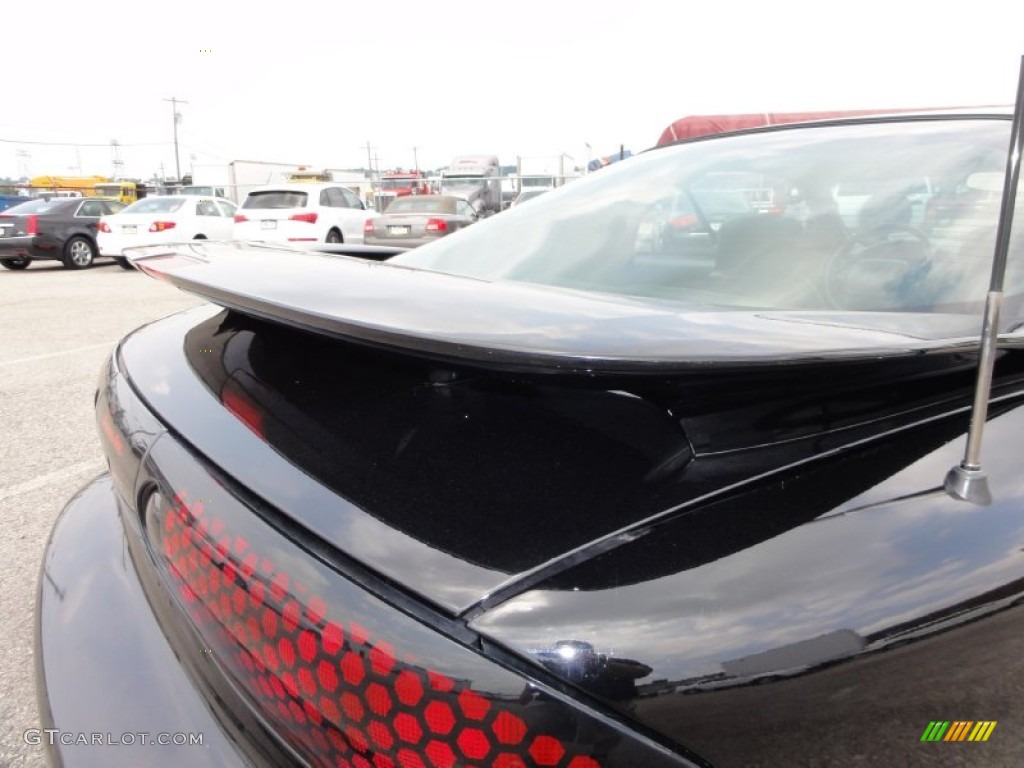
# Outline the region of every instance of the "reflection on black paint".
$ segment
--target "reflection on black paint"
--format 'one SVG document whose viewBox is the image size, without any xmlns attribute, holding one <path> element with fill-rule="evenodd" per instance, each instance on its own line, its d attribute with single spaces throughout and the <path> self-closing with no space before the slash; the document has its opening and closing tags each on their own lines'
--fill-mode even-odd
<svg viewBox="0 0 1024 768">
<path fill-rule="evenodd" d="M 636 682 L 652 673 L 652 668 L 634 660 L 619 658 L 597 652 L 592 644 L 583 641 L 563 640 L 555 642 L 552 647 L 535 649 L 530 651 L 536 660 L 560 676 L 579 685 L 595 695 L 611 701 L 628 701 L 637 695 Z"/>
<path fill-rule="evenodd" d="M 194 328 L 186 338 L 186 357 L 207 387 L 223 400 L 227 391 L 237 405 L 239 392 L 258 414 L 263 438 L 285 457 L 328 487 L 390 525 L 434 547 L 489 568 L 514 573 L 672 504 L 692 454 L 679 424 L 665 410 L 642 399 L 617 392 L 554 386 L 461 373 L 441 376 L 435 367 L 223 314 Z M 257 418 L 246 407 L 246 424 Z M 215 348 L 219 354 L 199 354 L 204 348 Z"/>
</svg>

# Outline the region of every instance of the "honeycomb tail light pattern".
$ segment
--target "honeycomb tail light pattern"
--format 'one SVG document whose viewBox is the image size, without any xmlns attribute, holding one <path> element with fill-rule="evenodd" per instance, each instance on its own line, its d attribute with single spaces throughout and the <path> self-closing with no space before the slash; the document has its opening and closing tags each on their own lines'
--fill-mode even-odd
<svg viewBox="0 0 1024 768">
<path fill-rule="evenodd" d="M 503 668 L 488 669 L 487 680 L 503 675 L 511 679 L 497 693 L 474 690 L 473 681 L 485 660 L 456 645 L 469 662 L 459 675 L 418 661 L 417 655 L 432 652 L 431 642 L 455 645 L 438 634 L 433 642 L 415 638 L 429 630 L 362 591 L 284 539 L 236 501 L 209 499 L 191 502 L 177 494 L 171 502 L 155 493 L 147 507 L 147 535 L 178 597 L 221 668 L 233 677 L 277 734 L 314 765 L 348 768 L 450 768 L 454 766 L 596 768 L 606 763 L 593 746 L 608 739 L 607 729 L 576 715 L 570 707 L 542 694 Z M 388 612 L 416 629 L 386 637 L 365 624 Z M 239 514 L 248 515 L 247 525 L 238 526 Z"/>
</svg>

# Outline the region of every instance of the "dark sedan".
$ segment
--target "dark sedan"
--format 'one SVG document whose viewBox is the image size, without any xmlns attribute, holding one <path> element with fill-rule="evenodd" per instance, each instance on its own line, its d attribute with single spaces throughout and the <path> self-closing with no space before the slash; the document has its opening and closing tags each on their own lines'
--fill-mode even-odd
<svg viewBox="0 0 1024 768">
<path fill-rule="evenodd" d="M 410 247 L 421 246 L 466 227 L 478 220 L 479 216 L 471 204 L 462 198 L 444 195 L 403 196 L 395 199 L 383 214 L 367 219 L 364 229 L 364 243 L 371 245 L 388 245 Z"/>
<path fill-rule="evenodd" d="M 121 341 L 102 371 L 94 406 L 109 470 L 74 497 L 57 522 L 42 565 L 37 651 L 43 727 L 62 766 L 342 766 L 346 768 L 828 766 L 1020 765 L 1024 727 L 1024 461 L 1024 242 L 1010 236 L 1002 316 L 979 364 L 979 339 L 1001 217 L 998 199 L 1012 144 L 1010 112 L 985 110 L 765 128 L 658 148 L 447 237 L 379 262 L 236 242 L 152 246 L 130 256 L 136 268 L 213 302 L 148 325 Z M 676 238 L 653 238 L 651 225 L 683 210 L 691 219 Z M 982 436 L 984 468 L 964 459 L 965 435 Z M 836 189 L 867 190 L 840 214 Z M 116 745 L 75 742 L 83 734 L 111 734 Z M 975 383 L 993 358 L 992 386 L 976 389 Z M 951 467 L 965 480 L 943 486 Z"/>
<path fill-rule="evenodd" d="M 59 260 L 67 269 L 81 269 L 91 266 L 99 253 L 96 241 L 96 233 L 100 217 L 116 213 L 125 207 L 119 200 L 100 198 L 65 198 L 54 197 L 36 199 L 13 206 L 0 214 L 0 265 L 9 270 L 25 270 L 33 260 Z"/>
</svg>

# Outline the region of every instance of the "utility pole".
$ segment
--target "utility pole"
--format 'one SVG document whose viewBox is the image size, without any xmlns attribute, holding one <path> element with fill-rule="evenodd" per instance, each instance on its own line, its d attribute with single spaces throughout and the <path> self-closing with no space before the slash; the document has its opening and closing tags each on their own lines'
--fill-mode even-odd
<svg viewBox="0 0 1024 768">
<path fill-rule="evenodd" d="M 374 207 L 376 207 L 380 193 L 380 183 L 379 170 L 376 177 L 374 173 L 374 156 L 373 152 L 377 148 L 373 147 L 368 139 L 366 143 L 368 174 L 370 181 L 371 196 L 373 201 Z"/>
<path fill-rule="evenodd" d="M 370 173 L 372 179 L 373 169 L 373 163 L 372 148 L 369 139 L 366 143 L 368 169 Z"/>
<path fill-rule="evenodd" d="M 30 176 L 30 168 L 31 154 L 24 150 L 17 150 L 15 153 L 19 160 L 19 167 L 22 177 L 26 179 Z"/>
<path fill-rule="evenodd" d="M 112 139 L 110 143 L 112 155 L 113 177 L 115 180 L 122 179 L 123 163 L 120 152 L 120 146 L 117 139 Z"/>
<path fill-rule="evenodd" d="M 177 110 L 177 104 L 187 104 L 188 102 L 171 97 L 172 98 L 163 100 L 172 103 L 174 134 L 174 142 L 176 166 L 176 181 L 180 181 L 181 177 L 180 168 L 179 152 L 177 126 L 181 117 Z"/>
<path fill-rule="evenodd" d="M 412 149 L 414 156 L 414 170 L 417 171 L 419 170 L 417 148 L 416 146 L 413 146 Z"/>
</svg>

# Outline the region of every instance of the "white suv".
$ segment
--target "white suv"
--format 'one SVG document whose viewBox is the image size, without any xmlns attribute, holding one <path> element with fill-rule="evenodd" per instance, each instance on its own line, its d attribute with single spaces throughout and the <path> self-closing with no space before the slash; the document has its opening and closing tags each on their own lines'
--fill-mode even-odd
<svg viewBox="0 0 1024 768">
<path fill-rule="evenodd" d="M 362 202 L 354 192 L 339 184 L 325 183 L 293 183 L 264 187 L 250 192 L 235 216 L 232 236 L 234 240 L 292 243 L 315 242 L 338 243 L 361 243 L 367 214 Z"/>
</svg>

